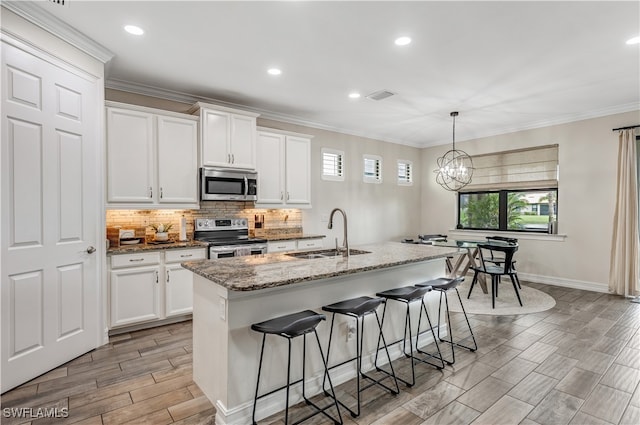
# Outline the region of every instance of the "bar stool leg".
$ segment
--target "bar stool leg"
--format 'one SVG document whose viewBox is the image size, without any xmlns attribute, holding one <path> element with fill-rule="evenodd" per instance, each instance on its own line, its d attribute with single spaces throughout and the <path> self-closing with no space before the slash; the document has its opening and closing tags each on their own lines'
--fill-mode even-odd
<svg viewBox="0 0 640 425">
<path fill-rule="evenodd" d="M 473 352 L 477 350 L 477 343 L 470 324 L 466 311 L 463 304 L 461 300 L 460 294 L 457 288 L 454 288 L 456 292 L 458 298 L 467 324 L 474 344 L 474 348 L 469 347 L 458 343 L 454 343 L 454 344 L 463 348 L 465 348 Z M 449 316 L 448 300 L 447 303 L 447 310 Z M 445 297 L 446 299 L 446 294 Z"/>
<path fill-rule="evenodd" d="M 424 297 L 421 301 L 419 320 L 419 323 L 422 316 L 422 311 L 424 311 L 430 330 L 432 334 L 435 346 L 437 351 L 437 355 L 432 354 L 422 350 L 420 350 L 418 342 L 419 342 L 420 328 L 419 326 L 418 328 L 416 340 L 416 351 L 424 355 L 425 355 L 440 361 L 440 365 L 435 364 L 424 359 L 415 358 L 417 360 L 435 367 L 438 369 L 444 369 L 445 365 L 445 361 L 443 358 L 438 342 L 438 338 L 435 333 L 433 329 L 432 323 L 425 304 Z"/>
<path fill-rule="evenodd" d="M 375 313 L 379 328 L 379 336 L 376 348 L 376 352 L 374 360 L 374 365 L 377 371 L 384 373 L 391 377 L 393 377 L 396 389 L 394 392 L 392 389 L 392 393 L 399 394 L 399 386 L 397 381 L 400 380 L 403 382 L 406 382 L 397 377 L 393 368 L 392 362 L 386 341 L 383 332 L 383 327 L 386 314 L 386 310 L 387 302 L 385 301 L 383 309 L 382 319 L 380 320 L 378 316 L 377 312 Z M 389 361 L 389 365 L 391 372 L 385 370 L 381 367 L 377 365 L 377 362 L 380 349 L 380 344 L 381 340 L 383 342 L 385 351 L 387 355 Z"/>
<path fill-rule="evenodd" d="M 326 357 L 327 365 L 329 364 L 330 353 L 332 338 L 333 331 L 335 318 L 335 313 L 333 313 L 332 316 L 330 328 L 329 343 L 328 341 L 327 353 Z M 329 395 L 325 388 L 326 376 L 327 378 L 328 373 L 323 376 L 323 383 L 322 385 L 323 391 L 325 395 L 329 396 Z"/>
<path fill-rule="evenodd" d="M 287 374 L 286 396 L 285 415 L 285 425 L 288 425 L 288 417 L 289 403 L 290 381 L 291 358 L 291 339 L 287 337 L 288 345 L 288 351 Z"/>
<path fill-rule="evenodd" d="M 252 418 L 252 423 L 253 425 L 257 425 L 255 418 L 256 409 L 258 397 L 259 384 L 260 380 L 262 364 L 265 344 L 266 334 L 263 334 L 261 349 L 260 354 L 260 358 L 257 378 L 256 389 L 255 393 L 253 409 Z"/>
</svg>

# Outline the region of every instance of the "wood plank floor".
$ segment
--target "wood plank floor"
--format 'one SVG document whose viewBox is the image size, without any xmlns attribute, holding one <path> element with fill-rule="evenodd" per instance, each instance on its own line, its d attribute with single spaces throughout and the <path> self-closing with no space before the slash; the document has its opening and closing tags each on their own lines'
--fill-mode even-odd
<svg viewBox="0 0 640 425">
<path fill-rule="evenodd" d="M 355 419 L 342 412 L 345 424 L 374 425 L 399 424 L 521 424 L 525 425 L 640 424 L 640 306 L 617 296 L 549 286 L 524 283 L 553 295 L 557 303 L 554 308 L 542 313 L 513 316 L 470 316 L 479 347 L 475 353 L 457 349 L 455 364 L 440 371 L 422 364 L 416 365 L 417 383 L 412 389 L 401 385 L 401 393 L 394 397 L 374 387 L 363 393 L 363 414 Z M 59 424 L 213 424 L 215 409 L 192 381 L 191 321 L 115 336 L 105 345 L 2 395 L 0 399 L 3 411 L 0 421 L 3 425 L 52 423 Z M 10 408 L 49 408 L 68 409 L 68 418 L 19 419 L 6 414 Z M 337 393 L 349 403 L 354 401 L 355 386 L 353 381 L 340 386 Z M 400 359 L 394 363 L 396 370 L 404 376 L 409 372 L 407 359 Z M 462 331 L 463 317 L 457 313 L 452 319 L 455 329 Z M 282 424 L 282 415 L 275 415 L 260 424 Z M 307 406 L 296 406 L 291 410 L 294 415 L 305 414 Z M 318 416 L 307 422 L 314 424 L 327 423 L 326 418 Z"/>
</svg>

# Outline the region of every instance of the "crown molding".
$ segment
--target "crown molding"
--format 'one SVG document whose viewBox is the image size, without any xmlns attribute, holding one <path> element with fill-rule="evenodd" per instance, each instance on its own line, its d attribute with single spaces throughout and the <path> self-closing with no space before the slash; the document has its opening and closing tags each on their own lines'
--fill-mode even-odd
<svg viewBox="0 0 640 425">
<path fill-rule="evenodd" d="M 196 96 L 189 94 L 126 81 L 110 79 L 106 81 L 105 88 L 124 91 L 183 103 L 190 104 L 200 101 L 226 107 L 243 110 L 260 114 L 260 118 L 329 131 L 396 144 L 419 148 L 427 148 L 450 144 L 452 140 L 446 140 L 429 143 L 413 143 L 395 139 L 383 138 L 374 134 L 329 125 L 304 119 L 291 115 L 278 113 L 245 105 L 204 97 Z M 490 132 L 480 133 L 468 138 L 457 140 L 457 142 L 462 142 L 540 128 L 563 124 L 627 112 L 640 111 L 640 101 L 632 103 L 580 113 L 563 115 L 550 120 L 539 121 L 512 127 L 504 127 Z"/>
<path fill-rule="evenodd" d="M 41 28 L 66 42 L 103 63 L 110 61 L 115 55 L 109 50 L 51 14 L 34 2 L 28 1 L 2 1 L 1 6 Z"/>
<path fill-rule="evenodd" d="M 120 80 L 110 79 L 105 82 L 105 88 L 133 93 L 187 104 L 191 104 L 197 102 L 204 102 L 224 107 L 242 110 L 259 114 L 260 118 L 317 129 L 341 133 L 359 137 L 367 138 L 384 142 L 419 148 L 425 147 L 420 144 L 417 144 L 395 139 L 383 139 L 376 135 L 333 126 L 300 118 L 292 115 L 277 113 L 263 109 L 201 96 L 196 96 L 186 93 L 159 88 L 152 86 Z"/>
</svg>

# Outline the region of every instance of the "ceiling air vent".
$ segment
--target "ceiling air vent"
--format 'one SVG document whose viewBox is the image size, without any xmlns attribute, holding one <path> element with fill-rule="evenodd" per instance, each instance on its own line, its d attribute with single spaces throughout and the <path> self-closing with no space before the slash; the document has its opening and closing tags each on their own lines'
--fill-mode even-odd
<svg viewBox="0 0 640 425">
<path fill-rule="evenodd" d="M 387 90 L 380 90 L 375 92 L 374 92 L 366 96 L 369 99 L 379 101 L 395 95 L 396 94 Z"/>
<path fill-rule="evenodd" d="M 65 0 L 48 0 L 50 1 L 57 4 L 64 6 L 65 4 Z"/>
</svg>

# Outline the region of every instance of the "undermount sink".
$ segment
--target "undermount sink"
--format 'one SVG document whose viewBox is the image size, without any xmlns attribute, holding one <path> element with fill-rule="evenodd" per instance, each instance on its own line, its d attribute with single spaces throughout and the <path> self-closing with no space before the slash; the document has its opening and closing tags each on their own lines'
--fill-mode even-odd
<svg viewBox="0 0 640 425">
<path fill-rule="evenodd" d="M 309 251 L 299 252 L 295 252 L 284 254 L 292 257 L 306 259 L 329 258 L 344 256 L 344 252 L 333 249 L 326 249 L 324 250 Z M 349 249 L 349 255 L 354 255 L 367 254 L 371 252 L 362 250 L 355 249 Z"/>
</svg>

